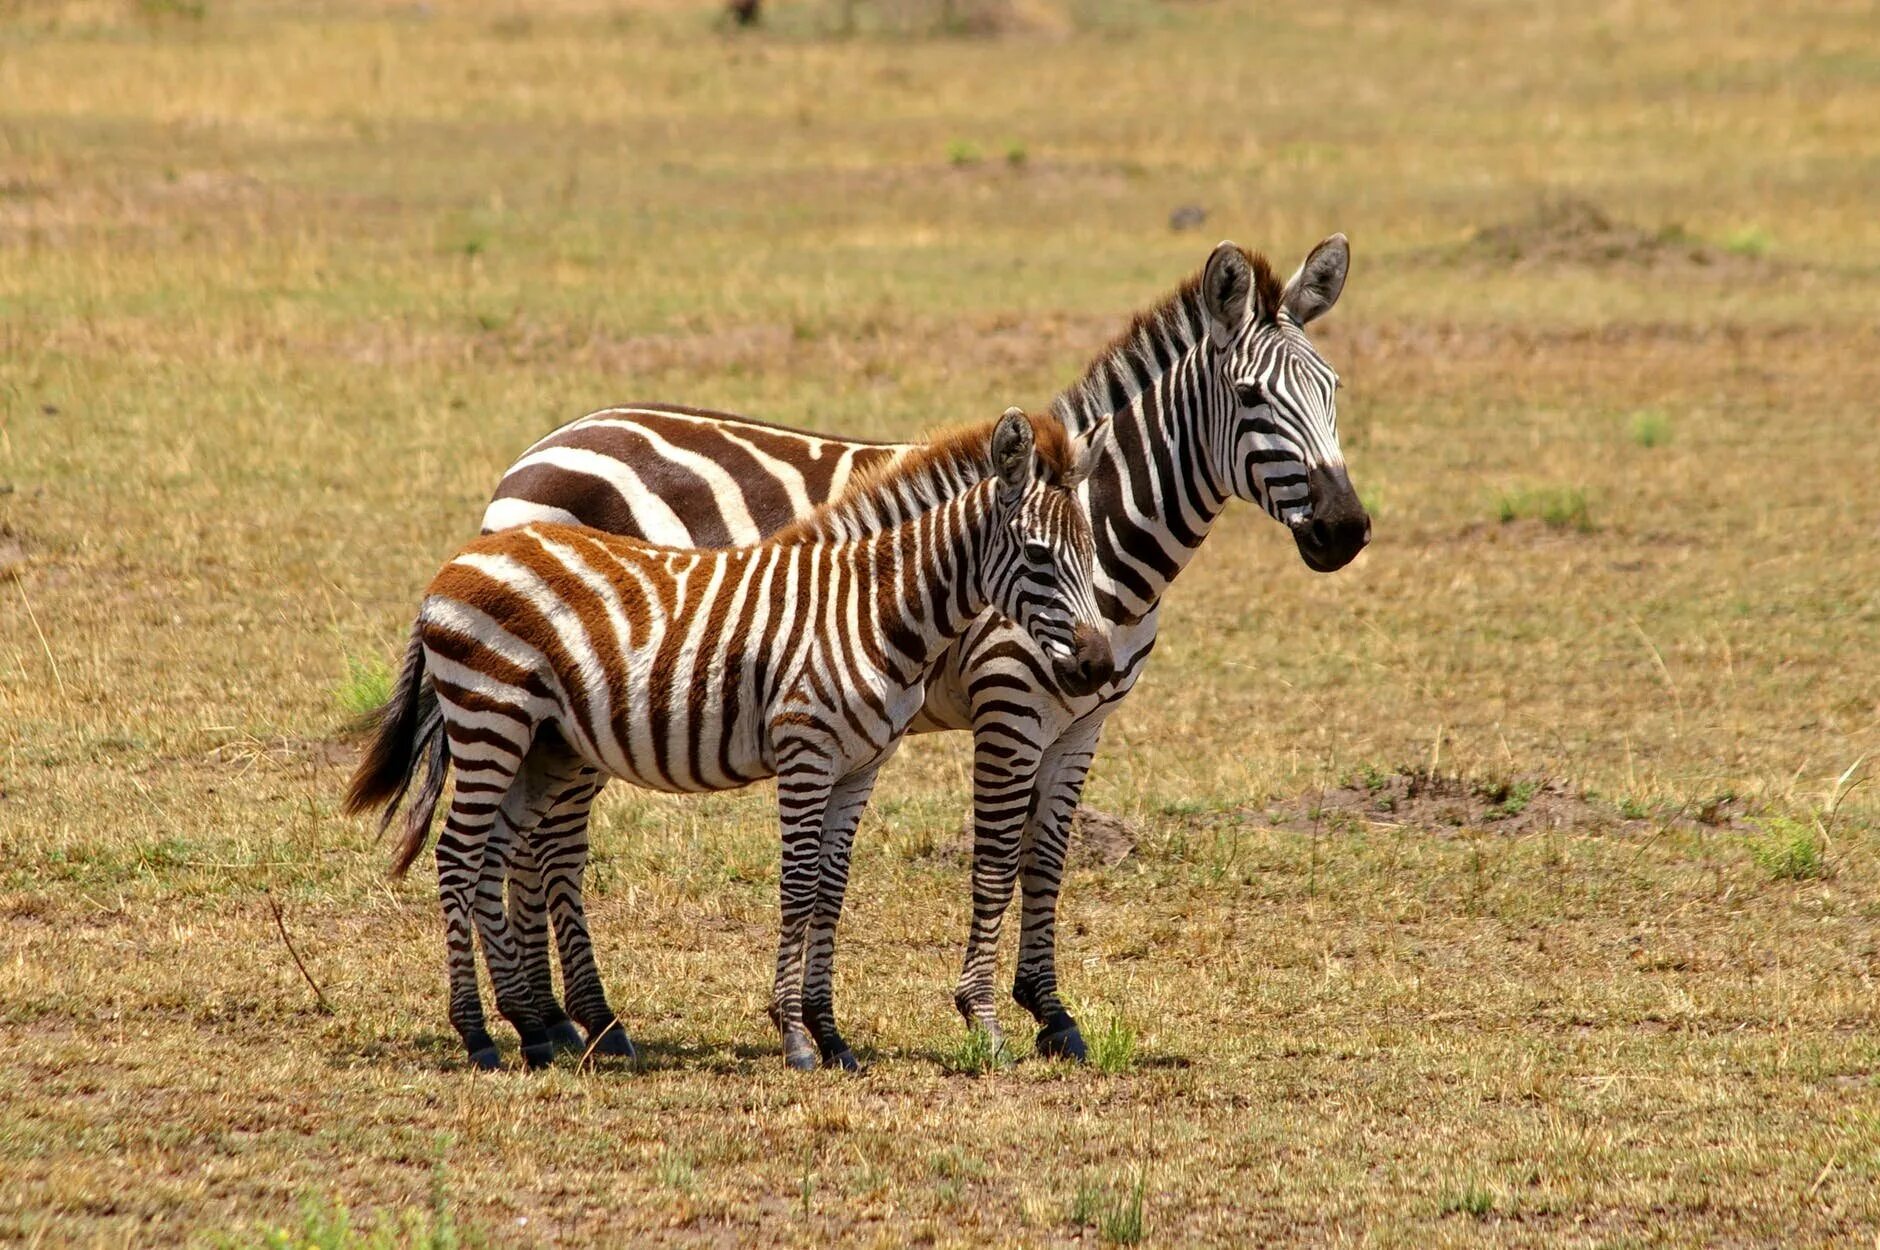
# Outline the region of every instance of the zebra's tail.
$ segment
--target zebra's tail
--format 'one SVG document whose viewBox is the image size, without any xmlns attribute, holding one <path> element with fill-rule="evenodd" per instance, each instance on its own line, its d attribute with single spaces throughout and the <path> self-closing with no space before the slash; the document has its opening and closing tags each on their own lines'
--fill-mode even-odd
<svg viewBox="0 0 1880 1250">
<path fill-rule="evenodd" d="M 443 720 L 435 691 L 428 679 L 422 641 L 415 628 L 396 684 L 388 701 L 375 713 L 373 735 L 349 785 L 341 810 L 350 815 L 384 807 L 379 832 L 383 836 L 421 771 L 423 775 L 405 808 L 404 832 L 395 850 L 390 874 L 400 877 L 423 849 L 448 771 L 448 754 L 443 741 Z"/>
</svg>

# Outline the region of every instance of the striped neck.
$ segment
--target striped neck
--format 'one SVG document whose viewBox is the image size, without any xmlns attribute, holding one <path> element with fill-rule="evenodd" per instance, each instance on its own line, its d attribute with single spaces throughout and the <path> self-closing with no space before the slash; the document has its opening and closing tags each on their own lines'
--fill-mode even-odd
<svg viewBox="0 0 1880 1250">
<path fill-rule="evenodd" d="M 1115 416 L 1116 426 L 1109 453 L 1083 489 L 1082 499 L 1095 522 L 1098 604 L 1110 620 L 1130 623 L 1151 611 L 1206 537 L 1232 492 L 1214 468 L 1210 432 L 1220 429 L 1234 400 L 1221 381 L 1197 275 L 1153 308 L 1138 315 L 1127 330 L 1091 363 L 1084 376 L 1056 396 L 1053 411 L 1073 434 L 1087 429 L 1107 413 Z"/>
<path fill-rule="evenodd" d="M 989 606 L 983 575 L 998 482 L 988 480 L 887 530 L 850 541 L 873 571 L 876 590 L 873 603 L 883 639 L 894 654 L 892 668 L 897 681 L 917 683 L 972 621 Z"/>
<path fill-rule="evenodd" d="M 1156 305 L 1136 315 L 1129 326 L 1089 364 L 1083 376 L 1059 394 L 1053 402 L 1053 411 L 1073 434 L 1084 432 L 1105 414 L 1124 412 L 1193 350 L 1207 341 L 1208 316 L 1200 292 L 1200 274 L 1196 274 Z"/>
</svg>

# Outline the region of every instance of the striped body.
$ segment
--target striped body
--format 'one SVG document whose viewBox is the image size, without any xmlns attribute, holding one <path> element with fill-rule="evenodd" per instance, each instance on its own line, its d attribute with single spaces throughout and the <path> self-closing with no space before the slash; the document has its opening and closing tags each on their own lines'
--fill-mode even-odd
<svg viewBox="0 0 1880 1250">
<path fill-rule="evenodd" d="M 570 526 L 533 525 L 480 540 L 455 556 L 431 585 L 418 618 L 453 743 L 468 748 L 495 732 L 508 709 L 524 713 L 532 724 L 553 723 L 585 763 L 617 779 L 665 792 L 699 792 L 736 788 L 777 775 L 776 727 L 794 716 L 811 718 L 828 730 L 831 765 L 843 772 L 880 759 L 919 708 L 928 656 L 886 651 L 884 638 L 848 626 L 880 580 L 914 557 L 911 531 L 899 542 L 769 545 L 722 551 L 673 551 Z M 511 700 L 503 713 L 475 714 L 495 682 Z M 533 690 L 532 680 L 548 673 L 553 686 Z M 491 624 L 493 602 L 505 609 Z"/>
<path fill-rule="evenodd" d="M 835 925 L 847 880 L 848 841 L 879 769 L 922 704 L 928 672 L 960 631 L 990 607 L 1010 614 L 1048 655 L 1108 676 L 1090 578 L 1093 542 L 1074 495 L 1035 466 L 1033 424 L 1015 410 L 996 425 L 926 451 L 857 487 L 851 497 L 763 545 L 723 550 L 671 550 L 577 526 L 535 524 L 478 538 L 446 562 L 423 597 L 400 686 L 348 801 L 356 811 L 392 789 L 368 784 L 378 774 L 403 784 L 419 767 L 406 720 L 438 731 L 457 782 L 437 851 L 450 960 L 451 1018 L 478 1063 L 495 1064 L 476 983 L 473 927 L 481 939 L 500 1007 L 522 1035 L 526 1054 L 539 1062 L 551 1023 L 535 1003 L 517 934 L 508 927 L 499 886 L 507 857 L 578 788 L 591 800 L 599 775 L 675 792 L 730 789 L 776 775 L 783 832 L 782 927 L 773 1007 L 792 1065 L 854 1062 L 834 1026 L 829 984 Z M 404 868 L 423 845 L 431 807 L 413 803 L 397 867 Z M 911 520 L 883 528 L 878 520 L 904 510 L 877 500 L 918 500 Z M 381 768 L 386 740 L 401 745 L 403 768 Z M 951 467 L 965 460 L 986 468 L 962 475 Z M 589 1023 L 605 1034 L 612 1016 Z"/>
<path fill-rule="evenodd" d="M 1068 429 L 1081 432 L 1113 415 L 1110 448 L 1080 490 L 1096 533 L 1096 595 L 1106 621 L 1117 676 L 1100 690 L 1076 697 L 1063 690 L 1027 639 L 993 614 L 973 623 L 936 666 L 913 730 L 970 728 L 975 736 L 973 916 L 956 1003 L 969 1022 L 999 1036 L 992 981 L 999 930 L 1015 888 L 1022 889 L 1022 933 L 1014 996 L 1042 1024 L 1039 1045 L 1047 1051 L 1080 1056 L 1083 1044 L 1056 991 L 1055 924 L 1068 829 L 1104 720 L 1134 684 L 1155 641 L 1161 600 L 1232 497 L 1252 501 L 1291 530 L 1306 564 L 1324 572 L 1342 566 L 1368 541 L 1369 524 L 1347 478 L 1335 430 L 1335 375 L 1312 347 L 1302 328 L 1332 305 L 1342 288 L 1347 256 L 1342 235 L 1318 246 L 1283 289 L 1260 260 L 1224 243 L 1195 278 L 1133 323 L 1052 406 Z M 856 471 L 918 454 L 918 445 L 869 443 L 791 431 L 725 414 L 644 405 L 596 412 L 549 435 L 523 455 L 502 482 L 483 519 L 488 531 L 537 519 L 570 519 L 674 545 L 753 541 L 792 522 Z M 555 1012 L 546 946 L 551 913 L 570 1004 L 603 1002 L 574 886 L 586 851 L 585 798 L 579 787 L 516 862 L 509 902 L 541 1001 Z"/>
</svg>

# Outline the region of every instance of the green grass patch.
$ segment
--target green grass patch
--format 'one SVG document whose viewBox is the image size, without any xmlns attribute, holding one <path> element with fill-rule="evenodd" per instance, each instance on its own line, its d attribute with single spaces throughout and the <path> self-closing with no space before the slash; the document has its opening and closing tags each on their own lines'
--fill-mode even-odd
<svg viewBox="0 0 1880 1250">
<path fill-rule="evenodd" d="M 1490 820 L 1504 819 L 1516 816 L 1523 812 L 1540 789 L 1540 782 L 1530 779 L 1497 783 L 1484 787 L 1482 795 L 1492 802 L 1484 817 Z"/>
<path fill-rule="evenodd" d="M 1531 489 L 1520 489 L 1503 492 L 1496 501 L 1497 516 L 1503 524 L 1524 520 L 1536 520 L 1554 529 L 1590 532 L 1595 529 L 1587 491 L 1578 487 L 1550 487 Z"/>
<path fill-rule="evenodd" d="M 940 1051 L 940 1061 L 945 1070 L 959 1075 L 978 1076 L 988 1073 L 1008 1062 L 1009 1058 L 1003 1045 L 995 1042 L 988 1032 L 981 1028 L 973 1027 L 956 1036 L 951 1042 L 943 1045 Z"/>
<path fill-rule="evenodd" d="M 1139 1169 L 1133 1181 L 1118 1193 L 1115 1187 L 1087 1181 L 1080 1184 L 1067 1213 L 1068 1223 L 1083 1228 L 1095 1227 L 1101 1243 L 1112 1245 L 1135 1245 L 1142 1242 L 1147 1232 L 1145 1207 L 1146 1191 L 1146 1169 Z"/>
<path fill-rule="evenodd" d="M 1667 414 L 1657 409 L 1645 409 L 1633 413 L 1628 423 L 1628 434 L 1633 443 L 1643 448 L 1651 449 L 1667 445 L 1671 436 L 1671 424 Z"/>
<path fill-rule="evenodd" d="M 361 717 L 376 711 L 390 699 L 393 685 L 393 672 L 383 658 L 347 656 L 345 661 L 346 671 L 334 690 L 334 702 L 348 717 Z"/>
<path fill-rule="evenodd" d="M 983 154 L 979 146 L 971 141 L 957 139 L 949 142 L 946 148 L 946 156 L 949 163 L 955 166 L 961 167 L 979 164 L 983 158 Z"/>
<path fill-rule="evenodd" d="M 687 1192 L 694 1190 L 696 1182 L 695 1168 L 691 1158 L 683 1153 L 665 1152 L 660 1155 L 657 1167 L 657 1177 L 662 1187 Z"/>
<path fill-rule="evenodd" d="M 1721 242 L 1724 249 L 1734 255 L 1752 258 L 1758 258 L 1767 254 L 1772 241 L 1770 234 L 1760 226 L 1747 225 L 1729 232 Z"/>
<path fill-rule="evenodd" d="M 1485 1187 L 1471 1180 L 1458 1188 L 1451 1189 L 1443 1195 L 1439 1209 L 1442 1215 L 1463 1215 L 1476 1219 L 1483 1219 L 1494 1212 L 1496 1205 L 1495 1194 Z"/>
<path fill-rule="evenodd" d="M 1782 816 L 1764 818 L 1758 822 L 1759 831 L 1749 843 L 1750 855 L 1758 867 L 1776 880 L 1807 880 L 1820 879 L 1830 875 L 1826 839 L 1813 823 Z"/>
<path fill-rule="evenodd" d="M 1094 1031 L 1088 1039 L 1089 1061 L 1094 1067 L 1107 1075 L 1118 1075 L 1128 1071 L 1134 1066 L 1138 1041 L 1134 1031 L 1119 1015 L 1111 1014 L 1100 1029 Z"/>
<path fill-rule="evenodd" d="M 483 1238 L 460 1229 L 440 1194 L 427 1207 L 360 1220 L 339 1203 L 316 1197 L 304 1198 L 297 1222 L 262 1230 L 257 1236 L 229 1238 L 219 1244 L 232 1248 L 256 1247 L 260 1250 L 461 1250 L 486 1244 Z"/>
</svg>

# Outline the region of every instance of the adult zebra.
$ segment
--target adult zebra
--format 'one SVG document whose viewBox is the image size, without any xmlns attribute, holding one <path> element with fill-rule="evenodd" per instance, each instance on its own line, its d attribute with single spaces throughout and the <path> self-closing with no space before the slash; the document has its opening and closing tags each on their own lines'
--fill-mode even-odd
<svg viewBox="0 0 1880 1250">
<path fill-rule="evenodd" d="M 502 866 L 513 843 L 526 842 L 571 777 L 597 772 L 675 793 L 733 789 L 775 775 L 782 831 L 781 925 L 771 1011 L 792 1068 L 860 1066 L 835 1026 L 830 977 L 853 832 L 878 772 L 923 704 L 930 669 L 983 611 L 999 611 L 1048 656 L 1054 680 L 1080 693 L 1107 682 L 1113 667 L 1093 589 L 1093 538 L 1074 489 L 1102 447 L 1107 422 L 1074 440 L 1053 417 L 1035 422 L 1014 408 L 996 422 L 937 440 L 879 470 L 852 492 L 757 546 L 682 551 L 552 522 L 482 536 L 451 557 L 426 589 L 398 683 L 345 798 L 348 813 L 384 806 L 386 824 L 418 778 L 393 870 L 402 874 L 425 844 L 447 767 L 458 774 L 437 855 L 450 973 L 450 1017 L 477 1067 L 501 1066 L 484 1021 L 471 931 L 481 938 L 499 1007 L 519 1031 L 528 1063 L 547 1062 L 555 1048 L 507 927 L 500 892 Z"/>
<path fill-rule="evenodd" d="M 1307 567 L 1329 573 L 1349 563 L 1369 540 L 1370 522 L 1349 480 L 1337 437 L 1334 374 L 1303 331 L 1339 299 L 1350 263 L 1346 238 L 1336 233 L 1318 244 L 1283 287 L 1264 258 L 1226 242 L 1216 247 L 1199 272 L 1131 324 L 1052 405 L 1073 432 L 1115 414 L 1111 449 L 1082 489 L 1097 539 L 1097 587 L 1117 664 L 1115 680 L 1089 696 L 1069 697 L 1022 635 L 991 617 L 981 618 L 937 668 L 916 730 L 970 728 L 974 734 L 973 915 L 955 1003 L 966 1020 L 1000 1039 L 993 980 L 1000 927 L 1017 882 L 1022 884 L 1022 930 L 1013 997 L 1039 1021 L 1039 1052 L 1083 1059 L 1085 1041 L 1058 997 L 1054 929 L 1069 826 L 1106 717 L 1133 686 L 1155 641 L 1162 595 L 1190 560 L 1230 497 L 1252 501 L 1289 528 Z M 503 478 L 483 518 L 488 532 L 539 520 L 573 521 L 678 546 L 747 542 L 778 529 L 840 491 L 855 472 L 913 453 L 919 445 L 874 443 L 794 431 L 724 414 L 662 405 L 601 410 L 564 426 L 532 446 Z M 579 907 L 579 869 L 587 850 L 586 812 L 596 780 L 573 780 L 566 799 L 541 824 L 534 865 L 525 851 L 512 866 L 510 906 L 540 998 L 562 1037 L 577 1041 L 554 999 L 546 946 L 551 913 L 570 1013 L 593 1033 L 611 1019 Z M 593 1042 L 605 1054 L 619 1045 L 605 1033 Z"/>
</svg>

